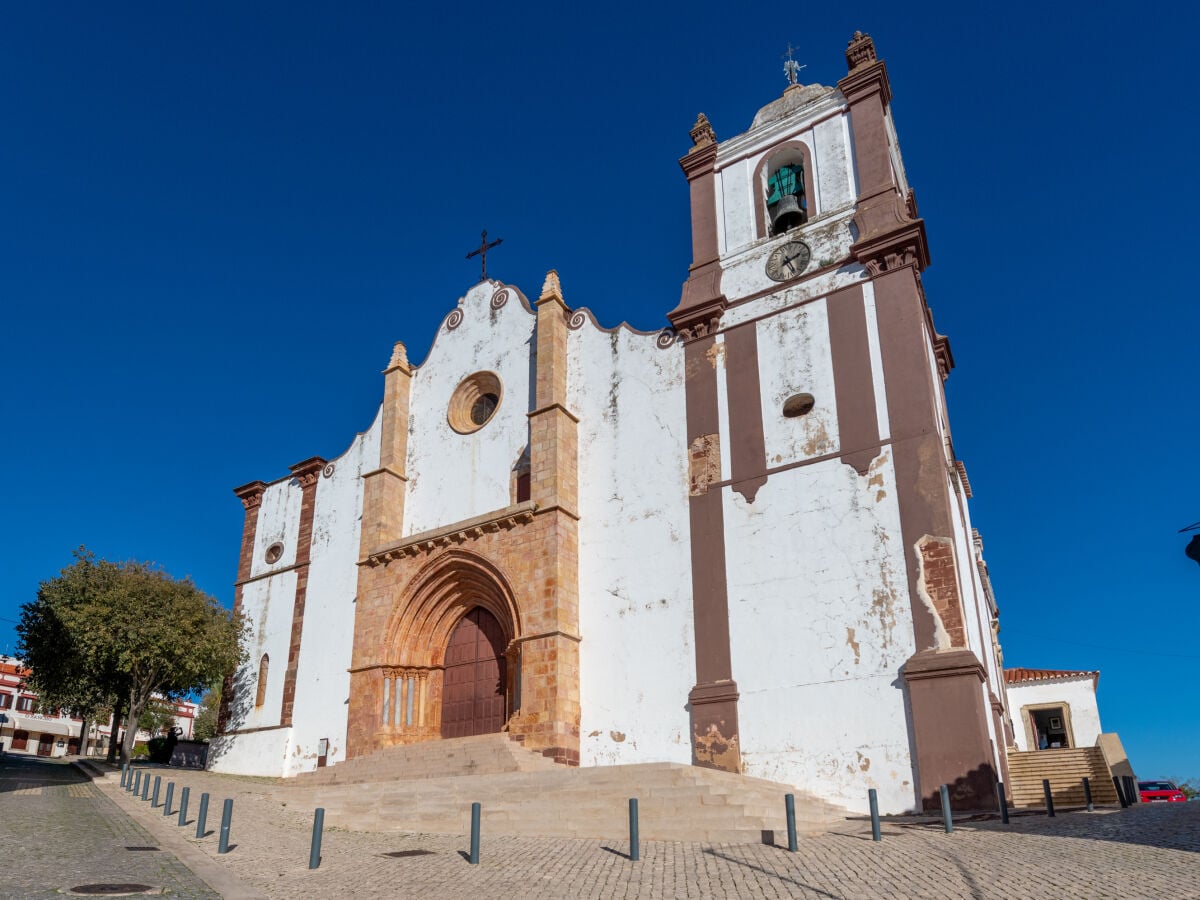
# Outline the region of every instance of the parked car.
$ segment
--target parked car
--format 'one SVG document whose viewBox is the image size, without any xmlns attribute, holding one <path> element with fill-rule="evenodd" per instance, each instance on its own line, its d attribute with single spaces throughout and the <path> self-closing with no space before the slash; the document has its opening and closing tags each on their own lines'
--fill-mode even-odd
<svg viewBox="0 0 1200 900">
<path fill-rule="evenodd" d="M 1186 795 L 1173 783 L 1169 781 L 1139 781 L 1138 786 L 1141 802 L 1145 803 L 1164 802 L 1186 802 Z"/>
</svg>

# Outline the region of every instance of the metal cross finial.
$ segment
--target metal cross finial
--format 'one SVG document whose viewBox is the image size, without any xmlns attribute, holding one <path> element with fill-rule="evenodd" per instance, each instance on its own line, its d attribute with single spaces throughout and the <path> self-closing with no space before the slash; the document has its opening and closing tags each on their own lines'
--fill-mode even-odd
<svg viewBox="0 0 1200 900">
<path fill-rule="evenodd" d="M 503 239 L 498 239 L 489 243 L 487 240 L 487 232 L 485 228 L 481 235 L 481 243 L 479 247 L 466 255 L 466 258 L 469 259 L 477 255 L 481 257 L 481 281 L 487 280 L 486 261 L 487 250 L 497 246 L 502 243 Z"/>
<path fill-rule="evenodd" d="M 790 86 L 798 84 L 798 74 L 807 65 L 801 65 L 793 59 L 794 49 L 789 41 L 784 66 L 784 71 Z"/>
</svg>

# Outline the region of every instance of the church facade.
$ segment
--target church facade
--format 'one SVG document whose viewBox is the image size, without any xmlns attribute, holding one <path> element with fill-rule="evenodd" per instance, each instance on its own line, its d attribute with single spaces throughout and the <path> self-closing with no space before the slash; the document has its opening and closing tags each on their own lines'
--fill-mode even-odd
<svg viewBox="0 0 1200 900">
<path fill-rule="evenodd" d="M 380 414 L 338 459 L 306 459 L 274 482 L 254 481 L 236 490 L 246 510 L 235 600 L 252 628 L 248 659 L 227 686 L 222 733 L 210 755 L 213 769 L 289 776 L 399 744 L 499 731 L 569 767 L 673 760 L 786 782 L 856 810 L 875 787 L 884 813 L 929 806 L 947 783 L 959 808 L 992 806 L 1010 742 L 995 607 L 968 509 L 969 485 L 951 439 L 943 384 L 953 364 L 947 339 L 936 331 L 920 277 L 929 260 L 924 227 L 899 154 L 886 69 L 869 37 L 856 33 L 847 49 L 848 74 L 834 87 L 793 85 L 759 112 L 747 132 L 721 142 L 701 115 L 682 163 L 691 199 L 693 260 L 678 305 L 663 304 L 668 327 L 653 333 L 601 326 L 586 309 L 575 309 L 553 271 L 532 301 L 515 287 L 486 279 L 468 290 L 443 320 L 427 359 L 415 366 L 398 343 L 384 373 Z"/>
</svg>

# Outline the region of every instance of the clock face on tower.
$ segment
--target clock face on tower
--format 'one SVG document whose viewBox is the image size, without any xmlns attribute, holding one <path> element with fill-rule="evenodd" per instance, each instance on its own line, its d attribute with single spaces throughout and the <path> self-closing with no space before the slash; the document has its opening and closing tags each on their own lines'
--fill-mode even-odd
<svg viewBox="0 0 1200 900">
<path fill-rule="evenodd" d="M 782 282 L 799 276 L 808 266 L 811 256 L 810 248 L 803 241 L 788 241 L 773 250 L 766 260 L 765 271 L 768 277 L 777 282 Z"/>
</svg>

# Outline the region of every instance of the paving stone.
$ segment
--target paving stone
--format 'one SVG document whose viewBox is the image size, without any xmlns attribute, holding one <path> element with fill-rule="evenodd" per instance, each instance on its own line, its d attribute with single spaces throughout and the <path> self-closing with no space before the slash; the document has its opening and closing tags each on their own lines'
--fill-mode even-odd
<svg viewBox="0 0 1200 900">
<path fill-rule="evenodd" d="M 1200 898 L 1200 803 L 1061 813 L 1057 817 L 1015 816 L 1007 827 L 997 820 L 961 821 L 949 836 L 934 820 L 886 821 L 883 843 L 871 842 L 869 821 L 843 821 L 831 833 L 801 839 L 799 853 L 760 844 L 643 842 L 640 863 L 629 862 L 625 834 L 606 840 L 482 836 L 481 865 L 466 863 L 467 835 L 385 834 L 326 829 L 321 868 L 307 869 L 313 809 L 285 806 L 274 780 L 240 778 L 203 772 L 161 770 L 164 779 L 191 786 L 190 827 L 178 830 L 174 817 L 150 823 L 151 830 L 174 829 L 248 885 L 273 898 L 408 896 L 426 898 L 477 898 L 490 895 L 529 898 L 700 898 L 789 897 L 888 900 L 903 898 L 1028 900 L 1032 898 L 1181 898 Z M 235 799 L 230 854 L 215 854 L 221 805 L 226 796 Z M 194 840 L 194 818 L 201 791 L 210 792 L 209 838 Z M 115 774 L 103 780 L 103 789 L 123 805 L 141 804 L 119 790 Z M 396 857 L 386 854 L 420 850 L 428 853 Z"/>
</svg>

